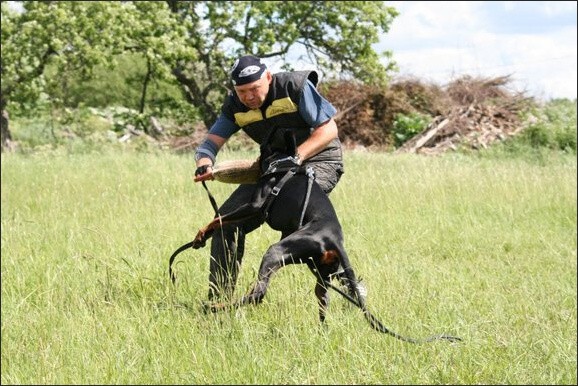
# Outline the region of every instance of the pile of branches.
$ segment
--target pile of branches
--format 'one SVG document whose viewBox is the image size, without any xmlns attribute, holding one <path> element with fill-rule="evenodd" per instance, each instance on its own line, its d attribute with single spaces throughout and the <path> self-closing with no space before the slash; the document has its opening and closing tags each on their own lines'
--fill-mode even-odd
<svg viewBox="0 0 578 386">
<path fill-rule="evenodd" d="M 420 133 L 403 144 L 395 152 L 413 152 L 429 154 L 435 154 L 465 146 L 475 149 L 484 148 L 495 142 L 516 134 L 523 128 L 519 113 L 534 101 L 522 93 L 510 92 L 507 87 L 510 80 L 509 76 L 490 78 L 475 78 L 465 75 L 444 87 L 410 78 L 394 81 L 384 91 L 373 87 L 344 82 L 331 84 L 324 90 L 327 97 L 338 109 L 337 119 L 342 141 L 346 147 L 357 147 L 385 149 L 392 148 L 394 141 L 394 123 L 398 114 L 407 115 L 417 113 L 431 117 L 431 123 Z"/>
<path fill-rule="evenodd" d="M 394 123 L 398 114 L 408 115 L 417 112 L 433 116 L 440 114 L 448 108 L 446 95 L 442 89 L 434 84 L 426 84 L 414 79 L 396 81 L 386 88 L 382 89 L 353 82 L 332 82 L 322 86 L 322 94 L 339 110 L 335 118 L 337 122 L 340 134 L 340 139 L 347 148 L 364 148 L 380 150 L 392 147 L 394 143 L 393 130 Z"/>
</svg>

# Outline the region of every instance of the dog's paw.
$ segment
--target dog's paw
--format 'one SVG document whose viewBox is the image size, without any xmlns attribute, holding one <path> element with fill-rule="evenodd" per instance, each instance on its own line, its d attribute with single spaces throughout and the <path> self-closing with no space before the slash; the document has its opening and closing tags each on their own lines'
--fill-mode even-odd
<svg viewBox="0 0 578 386">
<path fill-rule="evenodd" d="M 206 238 L 204 238 L 202 234 L 198 234 L 193 241 L 192 248 L 194 249 L 198 249 L 204 247 L 206 244 Z"/>
</svg>

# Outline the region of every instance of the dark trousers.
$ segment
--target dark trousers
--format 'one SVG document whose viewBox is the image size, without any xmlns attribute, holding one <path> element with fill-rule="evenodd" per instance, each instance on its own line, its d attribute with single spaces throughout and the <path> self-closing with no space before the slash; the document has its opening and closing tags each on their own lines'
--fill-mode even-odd
<svg viewBox="0 0 578 386">
<path fill-rule="evenodd" d="M 224 296 L 230 298 L 233 294 L 244 253 L 245 236 L 262 225 L 264 221 L 258 216 L 245 221 L 241 224 L 226 225 L 216 231 L 212 237 L 209 282 L 209 300 Z M 310 163 L 315 172 L 315 180 L 327 194 L 331 192 L 343 174 L 343 163 Z M 219 213 L 227 213 L 248 202 L 252 199 L 256 185 L 240 185 L 219 208 Z"/>
</svg>

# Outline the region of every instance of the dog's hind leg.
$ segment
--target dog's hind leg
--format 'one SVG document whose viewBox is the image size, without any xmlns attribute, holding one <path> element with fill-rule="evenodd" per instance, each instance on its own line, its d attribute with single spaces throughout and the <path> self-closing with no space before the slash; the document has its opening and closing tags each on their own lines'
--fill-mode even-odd
<svg viewBox="0 0 578 386">
<path fill-rule="evenodd" d="M 316 282 L 315 289 L 315 294 L 318 300 L 319 310 L 319 318 L 321 323 L 325 322 L 326 314 L 329 304 L 329 294 L 326 286 L 324 281 L 319 277 Z M 329 279 L 325 280 L 326 281 Z"/>
<path fill-rule="evenodd" d="M 344 271 L 345 281 L 349 289 L 349 293 L 353 295 L 354 300 L 356 301 L 358 306 L 363 310 L 365 309 L 365 298 L 360 292 L 359 287 L 357 284 L 358 281 L 347 254 L 342 246 L 337 248 L 336 254 Z"/>
</svg>

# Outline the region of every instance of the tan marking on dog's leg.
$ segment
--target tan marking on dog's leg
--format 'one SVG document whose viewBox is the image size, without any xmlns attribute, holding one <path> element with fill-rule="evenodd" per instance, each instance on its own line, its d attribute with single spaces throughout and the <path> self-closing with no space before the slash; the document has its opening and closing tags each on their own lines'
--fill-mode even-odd
<svg viewBox="0 0 578 386">
<path fill-rule="evenodd" d="M 324 251 L 322 255 L 320 260 L 321 264 L 328 265 L 332 264 L 333 263 L 338 259 L 338 255 L 337 251 L 333 250 L 326 250 L 328 251 Z"/>
</svg>

